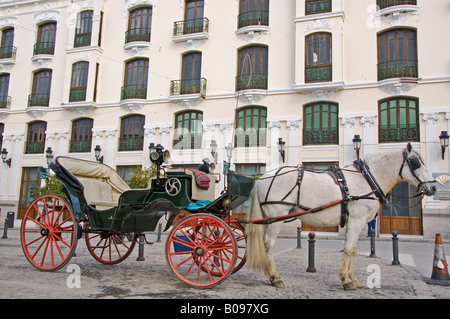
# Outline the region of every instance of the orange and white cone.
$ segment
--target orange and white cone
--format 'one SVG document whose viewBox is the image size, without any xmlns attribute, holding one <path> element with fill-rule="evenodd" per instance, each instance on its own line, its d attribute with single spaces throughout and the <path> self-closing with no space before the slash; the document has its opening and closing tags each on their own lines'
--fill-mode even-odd
<svg viewBox="0 0 450 319">
<path fill-rule="evenodd" d="M 425 282 L 432 284 L 450 285 L 450 276 L 448 270 L 448 265 L 445 256 L 444 249 L 443 249 L 441 236 L 438 232 L 436 235 L 434 252 L 433 267 L 431 278 Z"/>
</svg>

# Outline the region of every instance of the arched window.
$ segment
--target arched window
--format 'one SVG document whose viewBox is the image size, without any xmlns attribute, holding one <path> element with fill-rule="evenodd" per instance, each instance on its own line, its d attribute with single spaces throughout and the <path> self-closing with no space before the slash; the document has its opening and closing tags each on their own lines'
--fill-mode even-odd
<svg viewBox="0 0 450 319">
<path fill-rule="evenodd" d="M 86 101 L 86 95 L 88 76 L 89 66 L 89 62 L 82 61 L 73 64 L 72 68 L 72 72 L 71 85 L 69 97 L 69 102 L 82 101 Z"/>
<path fill-rule="evenodd" d="M 43 121 L 37 121 L 28 124 L 27 139 L 25 143 L 25 154 L 37 154 L 44 153 L 46 137 L 47 123 Z"/>
<path fill-rule="evenodd" d="M 121 98 L 122 100 L 135 98 L 140 99 L 146 99 L 147 95 L 148 72 L 149 64 L 149 60 L 145 58 L 139 58 L 126 62 L 125 69 L 124 87 L 122 89 L 122 93 Z"/>
<path fill-rule="evenodd" d="M 74 47 L 78 47 L 89 46 L 91 45 L 92 25 L 93 19 L 93 10 L 85 10 L 87 11 L 82 11 L 78 13 L 77 19 L 77 23 L 75 32 Z"/>
<path fill-rule="evenodd" d="M 303 145 L 335 144 L 338 144 L 338 106 L 336 103 L 328 102 L 318 102 L 307 105 L 304 107 L 303 136 Z"/>
<path fill-rule="evenodd" d="M 141 115 L 133 115 L 122 118 L 121 123 L 121 128 L 119 140 L 119 151 L 128 151 L 143 150 L 144 134 L 145 116 Z"/>
<path fill-rule="evenodd" d="M 28 106 L 49 106 L 50 94 L 51 85 L 52 77 L 52 70 L 48 69 L 44 69 L 34 73 L 33 80 L 32 92 L 29 97 Z"/>
<path fill-rule="evenodd" d="M 255 147 L 266 146 L 267 113 L 267 108 L 260 106 L 251 106 L 239 109 L 236 111 L 235 128 L 235 147 Z"/>
<path fill-rule="evenodd" d="M 332 81 L 332 58 L 331 33 L 314 33 L 306 37 L 305 72 L 305 83 L 326 81 Z"/>
<path fill-rule="evenodd" d="M 0 109 L 4 108 L 8 108 L 10 107 L 11 99 L 8 95 L 9 89 L 10 74 L 6 73 L 0 75 Z"/>
<path fill-rule="evenodd" d="M 128 29 L 126 33 L 126 43 L 137 41 L 141 41 L 150 42 L 151 33 L 152 15 L 152 9 L 151 5 L 146 7 L 140 7 L 130 11 L 129 16 L 128 25 Z"/>
<path fill-rule="evenodd" d="M 34 55 L 43 54 L 47 54 L 52 55 L 54 54 L 55 46 L 56 35 L 57 23 L 55 22 L 48 22 L 50 23 L 45 23 L 39 26 L 38 27 L 38 32 L 37 41 L 34 47 Z"/>
<path fill-rule="evenodd" d="M 262 25 L 269 26 L 269 0 L 240 0 L 240 10 L 238 18 L 238 28 L 242 28 L 247 26 L 256 25 Z"/>
<path fill-rule="evenodd" d="M 200 111 L 186 111 L 175 114 L 175 128 L 173 146 L 174 149 L 200 149 L 202 146 L 202 129 L 203 113 Z"/>
<path fill-rule="evenodd" d="M 93 119 L 87 118 L 81 118 L 73 121 L 72 126 L 72 131 L 70 143 L 70 147 L 69 152 L 73 153 L 74 152 L 91 152 L 92 137 Z"/>
<path fill-rule="evenodd" d="M 253 45 L 240 49 L 238 52 L 238 67 L 236 81 L 236 91 L 251 89 L 260 89 L 267 90 L 268 68 L 268 50 L 267 46 L 261 45 Z"/>
</svg>

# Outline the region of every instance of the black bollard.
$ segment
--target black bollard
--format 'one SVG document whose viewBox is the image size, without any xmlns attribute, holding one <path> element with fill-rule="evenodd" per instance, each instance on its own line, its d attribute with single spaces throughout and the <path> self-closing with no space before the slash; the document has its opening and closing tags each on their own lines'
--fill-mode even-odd
<svg viewBox="0 0 450 319">
<path fill-rule="evenodd" d="M 139 237 L 139 249 L 137 261 L 145 261 L 144 253 L 145 237 L 145 236 L 142 232 Z"/>
<path fill-rule="evenodd" d="M 370 234 L 370 241 L 371 253 L 369 257 L 374 258 L 378 257 L 375 254 L 375 230 L 373 229 L 371 229 Z"/>
<path fill-rule="evenodd" d="M 393 258 L 392 265 L 400 265 L 398 250 L 398 233 L 397 231 L 393 231 L 392 233 L 393 237 L 392 236 L 393 246 Z"/>
<path fill-rule="evenodd" d="M 300 249 L 302 248 L 301 243 L 301 226 L 298 226 L 297 229 L 297 247 L 295 248 Z"/>
<path fill-rule="evenodd" d="M 315 259 L 314 261 L 315 249 L 315 233 L 313 232 L 311 232 L 308 234 L 309 238 L 308 242 L 309 242 L 308 262 L 308 267 L 306 271 L 308 272 L 312 272 L 312 273 L 316 272 L 316 270 L 314 265 Z"/>
<path fill-rule="evenodd" d="M 4 232 L 2 238 L 5 239 L 9 238 L 7 236 L 8 222 L 8 218 L 5 219 Z"/>
<path fill-rule="evenodd" d="M 160 222 L 158 226 L 157 238 L 156 242 L 161 242 L 161 237 L 162 227 L 162 223 Z"/>
</svg>

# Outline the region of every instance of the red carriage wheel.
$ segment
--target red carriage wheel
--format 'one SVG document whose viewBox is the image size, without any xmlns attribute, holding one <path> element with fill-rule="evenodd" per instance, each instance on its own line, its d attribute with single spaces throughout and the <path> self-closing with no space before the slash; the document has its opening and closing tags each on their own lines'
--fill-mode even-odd
<svg viewBox="0 0 450 319">
<path fill-rule="evenodd" d="M 217 285 L 228 277 L 234 270 L 237 259 L 237 254 L 238 250 L 236 240 L 233 231 L 219 218 L 212 215 L 196 214 L 182 219 L 179 223 L 175 225 L 167 238 L 166 245 L 166 259 L 170 268 L 178 279 L 182 282 L 190 286 L 204 288 L 208 288 Z"/>
<path fill-rule="evenodd" d="M 34 200 L 28 208 L 22 221 L 21 228 L 21 243 L 25 256 L 32 265 L 41 270 L 48 271 L 58 270 L 67 264 L 75 251 L 78 237 L 77 236 L 78 226 L 73 211 L 67 202 L 61 196 L 53 194 L 47 194 L 41 196 Z"/>
<path fill-rule="evenodd" d="M 136 237 L 134 233 L 123 233 L 107 231 L 94 232 L 96 233 L 87 232 L 85 238 L 88 249 L 91 255 L 98 261 L 105 264 L 116 264 L 121 262 L 127 258 L 130 255 L 134 248 L 136 243 Z"/>
<path fill-rule="evenodd" d="M 233 272 L 234 273 L 238 271 L 245 265 L 246 261 L 246 234 L 245 229 L 242 225 L 238 223 L 232 222 L 233 223 L 229 224 L 230 227 L 234 233 L 236 240 L 238 248 L 238 259 L 236 263 L 236 265 Z"/>
</svg>

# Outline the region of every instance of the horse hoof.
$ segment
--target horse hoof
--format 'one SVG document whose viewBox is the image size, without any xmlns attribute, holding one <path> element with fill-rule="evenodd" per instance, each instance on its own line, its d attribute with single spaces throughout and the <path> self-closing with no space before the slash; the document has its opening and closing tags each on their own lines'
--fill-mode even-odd
<svg viewBox="0 0 450 319">
<path fill-rule="evenodd" d="M 344 284 L 343 285 L 344 290 L 356 290 L 356 289 L 352 282 L 348 282 Z"/>
<path fill-rule="evenodd" d="M 274 287 L 279 288 L 285 288 L 284 282 L 280 279 L 275 279 L 277 280 L 272 280 L 271 283 Z"/>
</svg>

